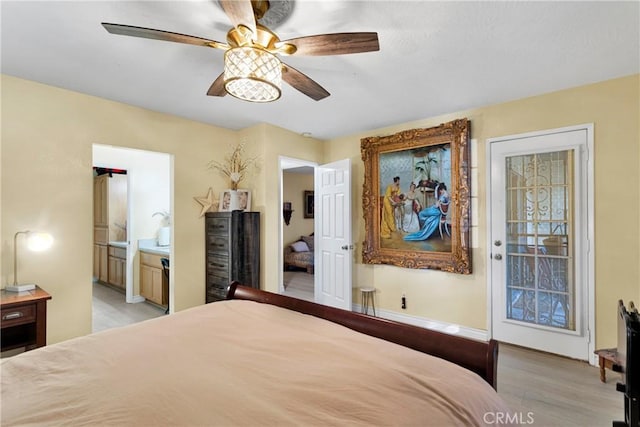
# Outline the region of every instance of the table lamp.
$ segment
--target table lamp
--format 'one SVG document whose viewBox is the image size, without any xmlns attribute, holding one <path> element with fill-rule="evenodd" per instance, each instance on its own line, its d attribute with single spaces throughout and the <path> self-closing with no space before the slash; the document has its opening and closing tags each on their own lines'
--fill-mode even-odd
<svg viewBox="0 0 640 427">
<path fill-rule="evenodd" d="M 17 271 L 17 249 L 18 251 L 17 243 L 19 234 L 24 234 L 27 239 L 27 247 L 32 251 L 39 252 L 50 248 L 53 242 L 53 238 L 50 234 L 41 232 L 36 232 L 25 230 L 27 231 L 20 231 L 15 233 L 14 238 L 14 278 L 12 286 L 7 286 L 4 290 L 11 292 L 21 292 L 35 289 L 36 285 L 32 283 L 22 284 L 18 284 Z"/>
</svg>

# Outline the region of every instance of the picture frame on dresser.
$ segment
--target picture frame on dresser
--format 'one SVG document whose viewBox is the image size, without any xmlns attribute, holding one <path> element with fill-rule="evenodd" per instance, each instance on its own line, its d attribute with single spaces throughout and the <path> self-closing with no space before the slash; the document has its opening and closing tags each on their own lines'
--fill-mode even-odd
<svg viewBox="0 0 640 427">
<path fill-rule="evenodd" d="M 227 189 L 220 193 L 218 212 L 229 212 L 233 210 L 240 210 L 246 212 L 251 211 L 251 191 L 246 189 L 236 189 L 238 190 Z M 235 197 L 237 197 L 237 209 L 234 209 L 234 205 L 232 202 L 232 197 L 234 194 L 235 191 Z"/>
</svg>

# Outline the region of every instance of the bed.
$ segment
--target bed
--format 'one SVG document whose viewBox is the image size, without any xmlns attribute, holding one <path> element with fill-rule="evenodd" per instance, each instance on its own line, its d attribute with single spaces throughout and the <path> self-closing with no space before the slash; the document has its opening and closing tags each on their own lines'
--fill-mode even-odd
<svg viewBox="0 0 640 427">
<path fill-rule="evenodd" d="M 310 274 L 314 274 L 314 252 L 313 235 L 309 236 L 303 236 L 297 241 L 285 246 L 284 251 L 284 266 L 285 270 L 292 267 L 305 269 Z"/>
<path fill-rule="evenodd" d="M 234 284 L 229 289 L 228 300 L 196 307 L 167 316 L 62 342 L 5 359 L 1 363 L 2 398 L 1 425 L 21 425 L 322 425 L 486 425 L 488 413 L 507 412 L 508 408 L 495 390 L 497 351 L 496 342 L 479 342 L 311 303 Z"/>
</svg>

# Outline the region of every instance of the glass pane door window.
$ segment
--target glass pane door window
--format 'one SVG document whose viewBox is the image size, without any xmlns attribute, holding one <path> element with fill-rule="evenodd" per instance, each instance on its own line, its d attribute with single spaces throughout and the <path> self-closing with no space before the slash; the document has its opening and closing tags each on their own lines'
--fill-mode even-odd
<svg viewBox="0 0 640 427">
<path fill-rule="evenodd" d="M 505 175 L 506 263 L 506 317 L 510 320 L 575 331 L 576 325 L 574 262 L 574 216 L 573 195 L 574 189 L 573 150 L 512 156 L 505 159 Z"/>
</svg>

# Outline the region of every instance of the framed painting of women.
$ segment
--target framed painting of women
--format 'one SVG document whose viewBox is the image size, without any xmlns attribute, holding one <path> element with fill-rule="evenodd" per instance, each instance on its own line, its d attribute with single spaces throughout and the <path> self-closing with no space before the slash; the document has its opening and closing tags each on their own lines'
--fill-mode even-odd
<svg viewBox="0 0 640 427">
<path fill-rule="evenodd" d="M 437 269 L 464 274 L 471 274 L 470 235 L 469 121 L 465 118 L 452 121 L 436 127 L 403 131 L 389 136 L 362 138 L 361 151 L 365 169 L 363 192 L 363 209 L 365 220 L 365 241 L 363 247 L 363 262 L 371 264 L 390 264 L 408 268 L 421 268 Z"/>
</svg>

